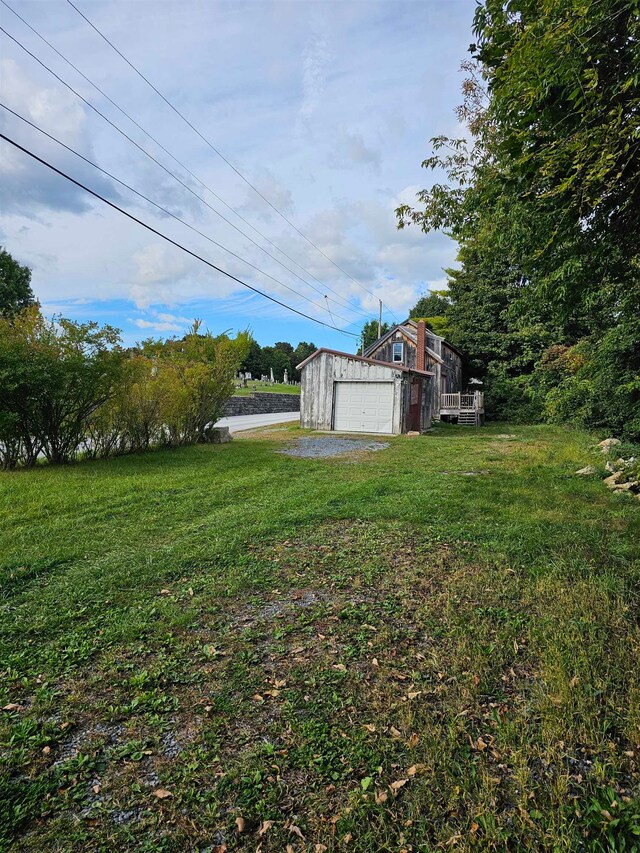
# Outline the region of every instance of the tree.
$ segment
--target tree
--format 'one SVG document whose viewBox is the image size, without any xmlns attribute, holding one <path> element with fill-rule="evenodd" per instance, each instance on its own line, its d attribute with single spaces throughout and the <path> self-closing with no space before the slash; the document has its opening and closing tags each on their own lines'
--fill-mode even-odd
<svg viewBox="0 0 640 853">
<path fill-rule="evenodd" d="M 314 343 L 308 343 L 303 341 L 299 343 L 294 351 L 292 360 L 294 368 L 301 363 L 316 351 L 317 347 Z"/>
<path fill-rule="evenodd" d="M 114 392 L 120 380 L 123 353 L 119 346 L 118 331 L 109 326 L 100 327 L 95 323 L 80 324 L 60 317 L 50 320 L 43 317 L 37 306 L 31 306 L 12 318 L 0 320 L 0 375 L 3 379 L 3 389 L 0 393 L 0 409 L 5 420 L 5 429 L 12 421 L 15 432 L 12 441 L 19 440 L 20 457 L 28 465 L 34 465 L 40 450 L 51 463 L 63 463 L 72 460 L 86 434 L 89 421 L 94 413 Z M 7 447 L 7 434 L 1 442 Z"/>
<path fill-rule="evenodd" d="M 596 401 L 580 407 L 585 425 L 621 430 L 631 437 L 640 435 L 636 425 L 640 391 L 632 380 L 640 341 L 635 320 L 640 313 L 640 254 L 636 235 L 640 232 L 640 159 L 637 142 L 640 131 L 640 8 L 629 0 L 599 0 L 598 4 L 569 0 L 514 0 L 486 0 L 477 7 L 474 26 L 476 36 L 459 115 L 471 133 L 471 140 L 432 139 L 433 153 L 422 165 L 446 173 L 446 183 L 435 183 L 418 194 L 419 207 L 404 205 L 397 209 L 399 227 L 415 222 L 424 230 L 445 229 L 460 243 L 460 269 L 452 275 L 450 290 L 453 304 L 447 312 L 453 343 L 470 344 L 472 356 L 486 377 L 490 394 L 500 389 L 503 409 L 519 388 L 528 417 L 535 410 L 546 416 L 578 411 L 575 404 L 576 381 L 542 367 L 548 347 L 577 347 L 586 359 L 579 386 L 587 397 L 593 384 L 585 376 L 607 376 L 618 408 L 604 413 Z M 612 360 L 613 340 L 619 348 L 617 358 Z M 573 401 L 564 406 L 561 398 L 566 392 Z"/>
<path fill-rule="evenodd" d="M 35 303 L 35 299 L 30 285 L 31 279 L 31 270 L 26 266 L 20 265 L 4 248 L 0 247 L 0 316 L 7 317 L 13 317 L 24 308 Z"/>
<path fill-rule="evenodd" d="M 253 337 L 250 340 L 247 354 L 243 361 L 240 369 L 244 372 L 250 372 L 253 378 L 259 379 L 264 374 L 264 361 L 262 353 L 262 349 L 257 341 Z"/>
<path fill-rule="evenodd" d="M 438 291 L 430 291 L 425 295 L 420 297 L 409 313 L 409 317 L 413 319 L 423 319 L 427 317 L 445 317 L 451 305 L 451 300 L 447 290 L 440 290 Z"/>
<path fill-rule="evenodd" d="M 370 320 L 365 323 L 362 330 L 362 338 L 365 350 L 379 339 L 378 330 L 378 320 Z M 385 334 L 389 331 L 390 327 L 388 323 L 383 322 L 381 326 L 381 335 Z M 358 352 L 362 353 L 362 345 Z"/>
</svg>

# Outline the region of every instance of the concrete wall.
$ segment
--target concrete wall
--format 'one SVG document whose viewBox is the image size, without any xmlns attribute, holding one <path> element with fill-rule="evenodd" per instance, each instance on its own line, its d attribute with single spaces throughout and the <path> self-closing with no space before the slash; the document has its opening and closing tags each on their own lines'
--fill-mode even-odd
<svg viewBox="0 0 640 853">
<path fill-rule="evenodd" d="M 256 392 L 248 396 L 234 396 L 227 403 L 224 410 L 224 416 L 231 416 L 274 413 L 300 411 L 300 396 L 296 394 Z"/>
</svg>

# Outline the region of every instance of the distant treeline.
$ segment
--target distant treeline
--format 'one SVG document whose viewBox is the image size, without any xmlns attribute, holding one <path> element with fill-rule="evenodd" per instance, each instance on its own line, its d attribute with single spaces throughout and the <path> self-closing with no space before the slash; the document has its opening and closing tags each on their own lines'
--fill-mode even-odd
<svg viewBox="0 0 640 853">
<path fill-rule="evenodd" d="M 285 369 L 290 381 L 299 381 L 300 375 L 296 370 L 296 366 L 318 349 L 314 343 L 300 342 L 295 348 L 289 342 L 278 342 L 271 346 L 261 347 L 256 340 L 251 339 L 248 352 L 241 365 L 241 370 L 250 372 L 253 379 L 259 379 L 263 375 L 270 376 L 270 370 L 273 369 L 274 379 L 279 382 L 283 381 Z"/>
</svg>

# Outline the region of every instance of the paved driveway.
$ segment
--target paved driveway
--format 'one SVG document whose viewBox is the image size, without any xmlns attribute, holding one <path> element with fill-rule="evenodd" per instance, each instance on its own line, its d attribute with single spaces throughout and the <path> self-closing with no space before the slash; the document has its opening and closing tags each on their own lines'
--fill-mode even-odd
<svg viewBox="0 0 640 853">
<path fill-rule="evenodd" d="M 231 433 L 281 423 L 298 421 L 300 417 L 300 412 L 284 412 L 282 413 L 275 413 L 225 417 L 216 422 L 216 426 L 229 427 Z"/>
</svg>

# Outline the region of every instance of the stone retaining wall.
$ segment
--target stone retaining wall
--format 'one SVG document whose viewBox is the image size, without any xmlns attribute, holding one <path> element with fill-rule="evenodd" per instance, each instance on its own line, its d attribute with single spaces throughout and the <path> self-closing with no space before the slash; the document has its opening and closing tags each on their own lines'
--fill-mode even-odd
<svg viewBox="0 0 640 853">
<path fill-rule="evenodd" d="M 296 394 L 256 392 L 248 396 L 234 396 L 227 403 L 224 410 L 224 416 L 232 416 L 300 411 L 300 396 Z"/>
</svg>

